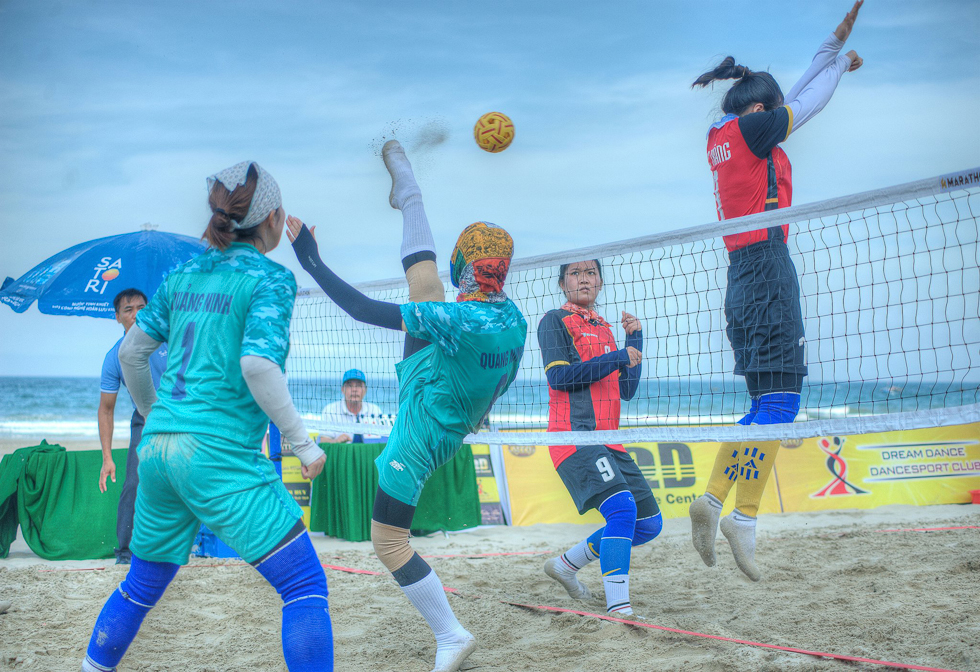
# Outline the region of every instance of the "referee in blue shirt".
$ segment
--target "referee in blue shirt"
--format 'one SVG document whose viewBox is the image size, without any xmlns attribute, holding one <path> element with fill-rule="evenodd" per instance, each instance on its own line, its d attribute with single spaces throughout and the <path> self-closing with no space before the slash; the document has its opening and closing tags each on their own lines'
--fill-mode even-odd
<svg viewBox="0 0 980 672">
<path fill-rule="evenodd" d="M 123 338 L 120 338 L 106 355 L 102 368 L 101 379 L 101 395 L 98 416 L 99 434 L 103 457 L 99 486 L 102 493 L 107 491 L 107 477 L 116 482 L 115 472 L 116 468 L 112 456 L 112 439 L 114 428 L 114 413 L 117 395 L 121 385 L 125 386 L 118 358 L 118 351 Z M 114 550 L 117 564 L 129 564 L 131 555 L 129 545 L 132 536 L 136 494 L 138 483 L 138 458 L 136 448 L 142 437 L 144 418 L 139 414 L 134 405 L 125 478 L 120 498 L 117 515 L 117 531 L 118 547 Z M 124 328 L 124 336 L 134 324 L 138 311 L 146 306 L 147 298 L 143 292 L 137 289 L 125 289 L 114 298 L 115 318 Z M 149 359 L 154 386 L 158 387 L 167 362 L 167 346 L 165 342 Z"/>
</svg>

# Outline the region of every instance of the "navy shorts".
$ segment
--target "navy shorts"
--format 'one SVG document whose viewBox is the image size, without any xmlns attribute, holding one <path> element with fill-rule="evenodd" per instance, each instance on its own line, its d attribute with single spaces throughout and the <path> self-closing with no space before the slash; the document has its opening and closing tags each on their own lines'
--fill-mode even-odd
<svg viewBox="0 0 980 672">
<path fill-rule="evenodd" d="M 786 244 L 779 240 L 770 240 L 757 243 L 730 253 L 730 265 L 728 271 L 728 286 L 725 299 L 726 333 L 734 352 L 735 360 L 734 374 L 778 372 L 806 375 L 804 333 L 798 277 Z"/>
<path fill-rule="evenodd" d="M 557 471 L 573 500 L 580 514 L 597 507 L 607 498 L 616 492 L 627 490 L 631 492 L 637 504 L 637 518 L 644 518 L 656 514 L 659 510 L 649 484 L 629 453 L 613 450 L 604 445 L 578 446 L 576 451 L 559 464 Z"/>
</svg>

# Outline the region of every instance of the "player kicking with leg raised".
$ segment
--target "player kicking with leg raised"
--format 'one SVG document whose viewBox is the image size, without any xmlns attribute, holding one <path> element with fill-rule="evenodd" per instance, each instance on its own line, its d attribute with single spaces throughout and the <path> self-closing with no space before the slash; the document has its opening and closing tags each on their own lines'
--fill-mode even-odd
<svg viewBox="0 0 980 672">
<path fill-rule="evenodd" d="M 393 180 L 389 203 L 403 214 L 402 264 L 409 284 L 410 302 L 400 306 L 370 299 L 338 278 L 321 260 L 312 231 L 295 218 L 288 219 L 289 235 L 300 262 L 333 301 L 357 321 L 406 332 L 404 359 L 396 367 L 400 386 L 398 415 L 387 444 L 376 462 L 380 478 L 372 518 L 372 539 L 376 553 L 411 602 L 425 618 L 437 641 L 434 672 L 454 672 L 476 647 L 475 639 L 456 619 L 437 574 L 409 545 L 410 527 L 423 485 L 434 470 L 454 457 L 467 433 L 476 432 L 495 402 L 513 382 L 523 353 L 527 330 L 525 318 L 502 290 L 513 252 L 513 241 L 504 229 L 482 221 L 470 225 L 461 233 L 450 259 L 451 280 L 460 291 L 455 302 L 446 302 L 443 284 L 438 278 L 434 243 L 425 213 L 420 191 L 405 153 L 398 141 L 389 141 L 383 148 L 383 160 Z M 495 366 L 480 366 L 482 362 L 493 361 Z"/>
</svg>

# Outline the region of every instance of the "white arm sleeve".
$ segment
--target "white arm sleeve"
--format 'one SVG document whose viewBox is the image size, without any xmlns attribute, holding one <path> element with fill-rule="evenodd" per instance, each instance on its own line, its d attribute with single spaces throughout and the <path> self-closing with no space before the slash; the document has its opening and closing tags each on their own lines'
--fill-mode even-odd
<svg viewBox="0 0 980 672">
<path fill-rule="evenodd" d="M 852 61 L 848 56 L 842 55 L 836 57 L 830 65 L 812 79 L 795 98 L 790 100 L 787 105 L 792 113 L 791 126 L 790 132 L 795 132 L 824 108 L 833 95 L 842 76 L 850 68 Z"/>
<path fill-rule="evenodd" d="M 786 100 L 794 100 L 811 81 L 821 72 L 831 65 L 845 44 L 837 38 L 832 32 L 820 46 L 809 67 L 800 79 L 792 88 L 786 96 Z"/>
<path fill-rule="evenodd" d="M 146 418 L 157 398 L 149 364 L 149 358 L 161 344 L 145 333 L 139 326 L 134 324 L 126 334 L 118 352 L 120 367 L 128 390 L 140 414 Z"/>
<path fill-rule="evenodd" d="M 282 434 L 292 445 L 292 451 L 300 460 L 304 466 L 309 466 L 325 454 L 309 436 L 302 419 L 294 406 L 288 390 L 285 376 L 275 363 L 262 357 L 247 355 L 240 358 L 243 377 L 255 401 L 276 425 Z"/>
</svg>

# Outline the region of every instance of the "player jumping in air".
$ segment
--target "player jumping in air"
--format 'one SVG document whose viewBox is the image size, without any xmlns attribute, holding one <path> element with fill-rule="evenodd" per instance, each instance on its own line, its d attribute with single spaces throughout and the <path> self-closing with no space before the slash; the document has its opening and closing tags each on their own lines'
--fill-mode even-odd
<svg viewBox="0 0 980 672">
<path fill-rule="evenodd" d="M 116 668 L 146 617 L 188 556 L 202 522 L 274 586 L 283 599 L 281 645 L 290 672 L 326 672 L 333 669 L 332 631 L 328 610 L 326 578 L 303 523 L 301 511 L 260 447 L 271 418 L 293 445 L 305 478 L 315 478 L 326 461 L 322 450 L 312 442 L 288 392 L 283 369 L 289 348 L 289 325 L 297 287 L 291 272 L 266 257 L 281 240 L 285 216 L 277 183 L 258 164 L 245 161 L 208 178 L 211 218 L 204 236 L 212 248 L 172 272 L 139 315 L 118 350 L 126 385 L 146 423 L 139 448 L 139 484 L 131 548 L 133 560 L 126 578 L 111 595 L 97 619 L 82 667 L 83 672 L 108 672 Z M 169 343 L 168 366 L 155 393 L 148 358 L 164 341 Z"/>
<path fill-rule="evenodd" d="M 454 672 L 476 647 L 474 637 L 459 624 L 447 600 L 442 583 L 432 569 L 410 546 L 409 533 L 417 502 L 427 477 L 457 453 L 467 433 L 476 432 L 495 402 L 513 382 L 523 353 L 528 328 L 517 306 L 504 295 L 503 286 L 513 252 L 512 238 L 501 228 L 483 221 L 469 225 L 460 235 L 450 259 L 451 281 L 460 290 L 455 302 L 446 302 L 444 288 L 437 274 L 435 249 L 417 182 L 401 145 L 393 140 L 385 144 L 382 156 L 393 181 L 389 203 L 403 214 L 402 264 L 408 280 L 410 302 L 401 306 L 369 299 L 336 276 L 321 260 L 313 232 L 294 217 L 288 219 L 289 235 L 300 263 L 338 306 L 358 321 L 407 333 L 403 361 L 396 366 L 400 386 L 398 415 L 387 444 L 377 461 L 379 484 L 372 517 L 372 542 L 379 558 L 432 629 L 437 645 L 434 672 Z"/>
<path fill-rule="evenodd" d="M 728 219 L 791 206 L 792 194 L 791 165 L 780 144 L 827 105 L 844 73 L 856 70 L 864 63 L 854 50 L 840 56 L 864 0 L 858 0 L 833 33 L 822 44 L 808 69 L 785 97 L 769 72 L 753 72 L 729 56 L 717 68 L 700 76 L 692 86 L 703 87 L 719 79 L 737 79 L 725 96 L 721 108 L 726 115 L 708 131 L 707 156 L 714 180 L 719 219 Z M 739 425 L 792 423 L 799 411 L 803 380 L 807 373 L 804 354 L 804 331 L 797 274 L 787 246 L 788 224 L 724 237 L 730 260 L 725 307 L 727 335 L 735 354 L 735 374 L 744 376 L 753 403 Z M 693 543 L 706 565 L 715 565 L 715 539 L 723 504 L 733 485 L 737 484 L 735 510 L 720 521 L 721 530 L 729 542 L 739 568 L 755 582 L 762 578 L 755 561 L 756 514 L 779 447 L 779 441 L 722 443 L 704 495 L 690 505 Z"/>
<path fill-rule="evenodd" d="M 549 431 L 587 431 L 619 429 L 620 400 L 632 400 L 638 388 L 642 367 L 642 325 L 634 315 L 622 312 L 622 325 L 626 335 L 626 347 L 618 349 L 610 326 L 595 310 L 595 302 L 602 287 L 602 269 L 597 259 L 560 265 L 559 286 L 567 300 L 561 308 L 547 312 L 538 326 L 538 338 L 549 387 Z M 608 613 L 621 617 L 633 614 L 629 589 L 630 550 L 655 538 L 662 530 L 662 516 L 648 482 L 623 445 L 551 446 L 550 453 L 557 470 L 581 515 L 595 507 L 603 516 L 607 524 L 558 557 L 547 561 L 544 572 L 562 584 L 573 599 L 589 599 L 591 592 L 577 579 L 577 571 L 594 560 L 599 559 Z"/>
</svg>

